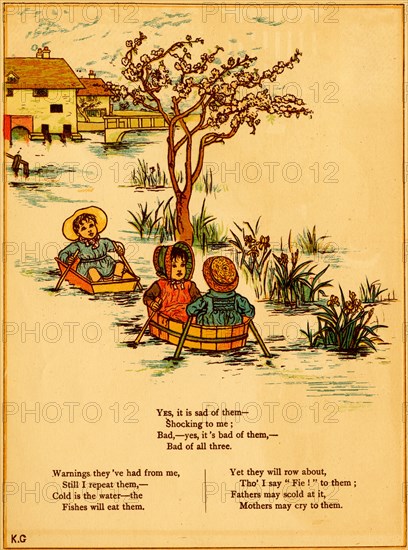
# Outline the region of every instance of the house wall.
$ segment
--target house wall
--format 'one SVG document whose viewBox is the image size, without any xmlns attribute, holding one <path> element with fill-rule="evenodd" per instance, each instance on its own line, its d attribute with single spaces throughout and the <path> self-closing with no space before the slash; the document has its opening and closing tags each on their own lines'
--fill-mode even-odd
<svg viewBox="0 0 408 550">
<path fill-rule="evenodd" d="M 101 104 L 97 107 L 101 109 L 104 108 L 106 109 L 106 115 L 109 115 L 110 113 L 110 97 L 108 96 L 100 96 L 102 97 L 97 98 L 101 100 Z"/>
<path fill-rule="evenodd" d="M 3 120 L 3 135 L 4 139 L 10 140 L 11 138 L 11 116 L 9 115 L 4 115 Z"/>
<path fill-rule="evenodd" d="M 29 115 L 33 116 L 33 132 L 41 132 L 41 124 L 48 124 L 50 133 L 62 133 L 64 124 L 70 124 L 72 128 L 72 133 L 77 133 L 76 89 L 58 90 L 48 90 L 48 97 L 33 97 L 33 90 L 24 89 L 24 90 L 15 89 L 13 96 L 5 96 L 5 113 L 12 115 Z M 62 105 L 63 113 L 51 113 L 50 108 L 51 104 L 55 104 Z"/>
<path fill-rule="evenodd" d="M 83 122 L 79 120 L 78 123 L 78 131 L 81 132 L 94 132 L 98 131 L 103 132 L 104 130 L 104 122 L 96 121 L 98 122 L 88 122 L 90 123 L 83 121 Z"/>
</svg>

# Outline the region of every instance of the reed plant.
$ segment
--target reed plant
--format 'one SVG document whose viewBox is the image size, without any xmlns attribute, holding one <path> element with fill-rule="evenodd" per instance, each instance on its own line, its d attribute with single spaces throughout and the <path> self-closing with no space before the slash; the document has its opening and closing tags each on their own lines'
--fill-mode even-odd
<svg viewBox="0 0 408 550">
<path fill-rule="evenodd" d="M 383 300 L 381 295 L 389 289 L 381 289 L 381 284 L 379 280 L 376 280 L 370 283 L 366 275 L 366 281 L 360 285 L 360 298 L 363 303 L 375 303 Z"/>
<path fill-rule="evenodd" d="M 159 230 L 162 218 L 160 214 L 164 201 L 158 201 L 157 207 L 149 210 L 147 202 L 146 204 L 138 203 L 138 211 L 135 213 L 128 211 L 132 217 L 132 219 L 129 223 L 135 228 L 141 239 L 149 239 L 156 236 Z"/>
<path fill-rule="evenodd" d="M 308 228 L 304 228 L 302 234 L 297 235 L 297 242 L 299 247 L 304 254 L 311 254 L 326 253 L 333 252 L 333 246 L 329 243 L 322 242 L 329 237 L 325 235 L 317 238 L 316 226 L 313 226 L 312 231 Z"/>
<path fill-rule="evenodd" d="M 131 174 L 131 180 L 137 189 L 143 188 L 146 189 L 153 189 L 166 187 L 170 184 L 167 176 L 158 163 L 157 162 L 156 167 L 152 166 L 149 167 L 148 163 L 144 160 L 138 159 L 138 163 L 137 168 L 133 168 Z"/>
<path fill-rule="evenodd" d="M 310 326 L 309 321 L 307 323 L 306 330 L 300 329 L 300 332 L 305 335 L 308 340 L 310 349 L 315 348 L 319 345 L 318 344 L 319 337 L 316 332 L 315 334 Z"/>
<path fill-rule="evenodd" d="M 193 233 L 194 237 L 193 244 L 196 248 L 200 248 L 203 252 L 207 252 L 210 245 L 222 243 L 226 241 L 227 237 L 223 226 L 217 223 L 215 216 L 208 214 L 206 204 L 205 198 L 202 203 L 201 209 L 199 214 L 193 216 L 192 220 L 193 226 Z"/>
<path fill-rule="evenodd" d="M 300 304 L 313 302 L 319 299 L 321 295 L 325 296 L 324 288 L 330 287 L 332 280 L 320 280 L 330 266 L 327 266 L 317 274 L 314 272 L 318 265 L 311 265 L 313 261 L 309 260 L 299 263 L 299 249 L 295 248 L 290 231 L 288 236 L 287 253 L 284 252 L 282 238 L 281 239 L 281 251 L 280 256 L 273 254 L 275 265 L 275 273 L 274 294 L 276 294 L 277 301 L 289 306 L 294 307 Z"/>
<path fill-rule="evenodd" d="M 270 261 L 271 252 L 270 245 L 270 236 L 259 235 L 260 216 L 254 226 L 248 222 L 244 222 L 242 227 L 235 223 L 234 224 L 240 233 L 230 230 L 233 237 L 227 241 L 233 245 L 236 256 L 236 260 L 246 279 L 254 288 L 255 294 L 258 299 L 271 299 L 273 290 L 272 283 L 274 275 L 273 267 Z"/>
<path fill-rule="evenodd" d="M 176 230 L 176 219 L 175 210 L 173 207 L 173 197 L 170 197 L 166 202 L 161 204 L 161 218 L 155 236 L 159 241 L 161 243 L 169 241 L 175 240 Z"/>
<path fill-rule="evenodd" d="M 259 235 L 260 217 L 257 221 L 253 226 L 248 222 L 244 222 L 242 226 L 235 224 L 238 231 L 229 230 L 234 238 L 228 240 L 234 247 L 237 263 L 245 275 L 246 281 L 252 285 L 257 299 L 275 300 L 280 303 L 293 307 L 320 299 L 321 295 L 325 296 L 324 288 L 331 286 L 331 280 L 322 280 L 322 276 L 326 273 L 329 266 L 315 274 L 316 265 L 311 266 L 312 260 L 299 263 L 299 249 L 294 250 L 294 244 L 289 231 L 287 254 L 283 250 L 283 243 L 281 238 L 281 252 L 279 256 L 271 251 L 270 236 Z"/>
<path fill-rule="evenodd" d="M 169 178 L 166 172 L 161 168 L 159 163 L 156 163 L 156 166 L 151 166 L 143 159 L 138 159 L 137 166 L 132 168 L 130 176 L 131 183 L 135 186 L 136 189 L 154 189 L 168 187 L 170 186 Z M 214 182 L 213 173 L 212 168 L 207 168 L 206 172 L 202 174 L 194 186 L 194 189 L 198 192 L 203 192 L 207 195 L 216 194 L 226 189 L 225 184 L 224 186 Z M 181 185 L 183 182 L 183 172 L 177 172 L 177 180 Z"/>
<path fill-rule="evenodd" d="M 157 201 L 157 206 L 150 209 L 147 203 L 138 203 L 138 210 L 134 213 L 129 211 L 132 218 L 129 222 L 136 231 L 142 240 L 153 239 L 157 240 L 161 243 L 176 240 L 176 217 L 173 196 L 166 201 Z M 210 245 L 225 242 L 227 237 L 222 225 L 218 224 L 215 217 L 208 213 L 205 200 L 204 198 L 199 214 L 193 216 L 194 239 L 193 246 L 201 248 L 205 253 Z"/>
<path fill-rule="evenodd" d="M 213 176 L 213 172 L 211 168 L 207 168 L 205 172 L 200 177 L 197 181 L 194 186 L 195 191 L 200 192 L 204 192 L 207 196 L 213 194 L 215 197 L 219 192 L 227 190 L 227 186 L 225 184 L 215 183 Z"/>
<path fill-rule="evenodd" d="M 318 324 L 318 330 L 314 333 L 311 329 L 308 322 L 306 330 L 300 330 L 308 339 L 310 347 L 322 347 L 338 351 L 355 352 L 371 349 L 376 350 L 375 344 L 383 341 L 376 332 L 381 328 L 386 328 L 386 325 L 376 324 L 369 324 L 374 313 L 374 307 L 363 306 L 361 300 L 357 299 L 355 292 L 349 291 L 349 300 L 346 300 L 342 289 L 340 286 L 340 298 L 332 294 L 326 305 L 321 304 L 318 312 L 313 314 L 317 316 Z"/>
<path fill-rule="evenodd" d="M 318 266 L 313 266 L 309 280 L 304 280 L 301 289 L 301 297 L 302 301 L 307 302 L 314 302 L 318 300 L 322 297 L 327 296 L 323 289 L 332 286 L 332 279 L 324 281 L 320 281 L 321 278 L 326 272 L 330 266 L 328 264 L 325 268 L 315 275 L 313 270 Z"/>
<path fill-rule="evenodd" d="M 275 265 L 275 288 L 277 295 L 277 301 L 295 307 L 301 303 L 307 301 L 312 301 L 315 296 L 325 283 L 313 284 L 310 280 L 314 274 L 311 260 L 303 262 L 298 264 L 299 251 L 292 252 L 289 259 L 288 254 L 281 252 L 280 256 L 273 254 Z M 326 271 L 324 270 L 318 274 L 320 276 Z M 331 283 L 326 282 L 326 286 Z"/>
</svg>

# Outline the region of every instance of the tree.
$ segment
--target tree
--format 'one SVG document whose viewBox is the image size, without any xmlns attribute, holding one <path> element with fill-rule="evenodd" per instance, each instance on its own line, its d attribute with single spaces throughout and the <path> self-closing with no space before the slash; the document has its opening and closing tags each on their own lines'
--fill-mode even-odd
<svg viewBox="0 0 408 550">
<path fill-rule="evenodd" d="M 86 122 L 90 122 L 88 111 L 94 109 L 100 105 L 101 101 L 95 96 L 81 96 L 77 98 L 77 108 L 78 112 L 82 115 Z"/>
<path fill-rule="evenodd" d="M 123 102 L 119 102 L 119 106 L 120 110 L 128 110 L 130 106 L 130 103 L 127 101 L 121 101 Z"/>
<path fill-rule="evenodd" d="M 106 83 L 113 94 L 113 100 L 128 99 L 146 110 L 160 113 L 168 126 L 167 149 L 167 159 L 170 178 L 176 199 L 176 224 L 177 238 L 192 243 L 193 229 L 189 212 L 189 206 L 193 187 L 202 170 L 206 149 L 213 144 L 222 143 L 236 135 L 239 129 L 245 124 L 251 128 L 251 134 L 255 134 L 261 112 L 281 117 L 311 115 L 312 111 L 306 107 L 303 100 L 291 94 L 280 96 L 271 94 L 266 85 L 274 82 L 285 69 L 292 69 L 300 60 L 301 53 L 298 49 L 287 62 L 280 61 L 271 68 L 261 72 L 254 66 L 257 59 L 246 54 L 242 57 L 230 57 L 223 63 L 218 56 L 224 49 L 218 45 L 209 53 L 203 52 L 194 62 L 192 54 L 195 47 L 204 44 L 204 39 L 186 36 L 185 40 L 175 42 L 167 48 L 152 49 L 149 54 L 138 52 L 147 37 L 140 31 L 138 38 L 126 41 L 127 52 L 122 59 L 124 77 L 134 84 L 133 88 L 123 85 Z M 177 177 L 177 166 L 184 162 L 184 178 Z"/>
</svg>

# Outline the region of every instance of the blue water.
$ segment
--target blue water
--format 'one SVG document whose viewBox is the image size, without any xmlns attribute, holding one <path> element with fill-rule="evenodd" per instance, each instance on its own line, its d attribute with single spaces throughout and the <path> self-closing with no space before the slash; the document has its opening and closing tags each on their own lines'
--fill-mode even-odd
<svg viewBox="0 0 408 550">
<path fill-rule="evenodd" d="M 314 306 L 292 309 L 265 302 L 256 303 L 256 324 L 273 357 L 265 358 L 252 335 L 244 349 L 235 352 L 213 354 L 183 351 L 181 361 L 173 361 L 174 347 L 146 335 L 137 350 L 133 341 L 147 318 L 140 292 L 91 296 L 65 282 L 58 294 L 53 291 L 59 275 L 52 255 L 39 261 L 35 258 L 15 259 L 14 264 L 19 273 L 33 282 L 45 309 L 50 300 L 58 300 L 59 307 L 75 308 L 86 302 L 98 319 L 101 315 L 116 334 L 113 344 L 118 350 L 118 359 L 126 365 L 125 372 L 130 378 L 147 374 L 158 382 L 171 377 L 191 376 L 191 368 L 197 377 L 212 377 L 217 384 L 230 379 L 246 381 L 256 379 L 267 388 L 296 387 L 299 395 L 319 399 L 334 399 L 343 405 L 372 402 L 378 393 L 377 379 L 390 368 L 390 345 L 382 344 L 378 353 L 349 356 L 323 350 L 310 350 L 300 330 L 306 328 L 307 322 L 315 323 Z M 161 131 L 141 134 L 128 134 L 123 143 L 113 146 L 104 145 L 102 134 L 87 135 L 87 139 L 78 143 L 54 143 L 45 145 L 41 143 L 15 144 L 11 152 L 15 153 L 19 148 L 24 159 L 30 162 L 31 173 L 28 179 L 13 174 L 9 165 L 7 172 L 10 203 L 32 219 L 38 219 L 36 230 L 37 238 L 44 243 L 55 241 L 63 246 L 64 240 L 59 232 L 63 220 L 71 211 L 88 204 L 98 204 L 108 212 L 110 223 L 106 236 L 125 243 L 128 260 L 146 288 L 156 279 L 151 260 L 154 248 L 159 243 L 140 241 L 131 225 L 129 212 L 145 201 L 155 205 L 158 195 L 153 192 L 138 193 L 128 179 L 138 159 L 147 159 L 152 166 L 157 161 L 164 167 L 166 155 L 165 136 Z M 343 269 L 350 251 L 340 249 L 334 254 L 324 255 L 314 260 L 324 267 L 330 262 L 330 268 Z M 47 211 L 47 224 L 42 228 L 42 214 Z M 168 188 L 160 197 L 170 197 L 172 193 Z M 197 265 L 201 265 L 203 258 L 197 257 Z"/>
</svg>

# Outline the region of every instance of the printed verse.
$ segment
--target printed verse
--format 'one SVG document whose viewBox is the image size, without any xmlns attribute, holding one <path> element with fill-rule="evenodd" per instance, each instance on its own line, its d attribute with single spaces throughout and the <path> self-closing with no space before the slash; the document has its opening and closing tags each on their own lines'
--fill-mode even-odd
<svg viewBox="0 0 408 550">
<path fill-rule="evenodd" d="M 109 469 L 95 469 L 91 471 L 74 470 L 66 471 L 56 469 L 52 470 L 52 478 L 59 483 L 52 483 L 54 489 L 51 495 L 52 501 L 59 502 L 63 511 L 145 511 L 145 501 L 150 485 L 160 478 L 172 478 L 176 480 L 181 477 L 178 471 L 170 470 L 155 470 L 147 468 L 127 468 L 123 470 Z"/>
<path fill-rule="evenodd" d="M 261 432 L 250 429 L 237 429 L 237 419 L 246 414 L 244 411 L 225 408 L 192 410 L 188 408 L 171 410 L 156 408 L 157 416 L 163 421 L 163 428 L 157 431 L 157 439 L 162 440 L 166 445 L 165 449 L 179 451 L 183 450 L 192 451 L 220 451 L 231 450 L 233 440 L 241 440 L 246 439 L 267 441 L 277 437 L 276 433 Z"/>
<path fill-rule="evenodd" d="M 203 485 L 203 496 L 206 504 L 210 502 L 212 498 L 221 498 L 222 502 L 229 500 L 235 502 L 241 510 L 262 510 L 299 511 L 323 509 L 342 509 L 341 497 L 347 495 L 357 487 L 356 481 L 328 475 L 324 468 L 284 468 L 279 465 L 269 469 L 243 468 L 229 468 L 230 483 L 206 481 Z"/>
</svg>

